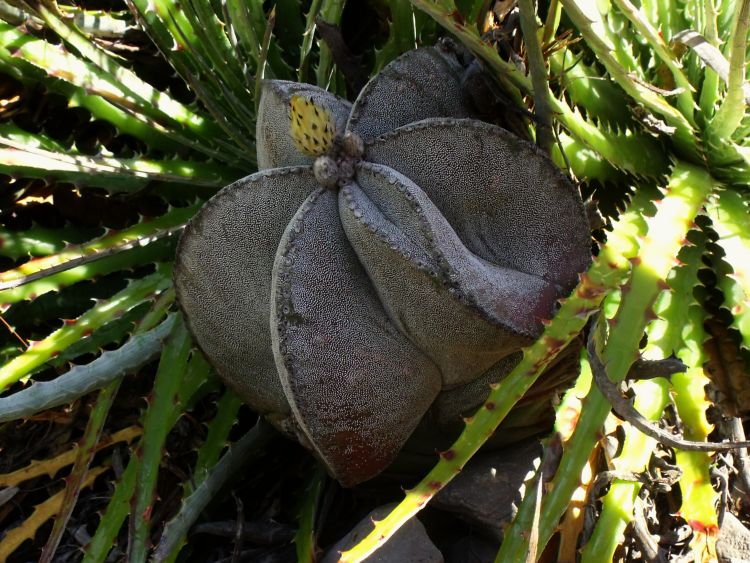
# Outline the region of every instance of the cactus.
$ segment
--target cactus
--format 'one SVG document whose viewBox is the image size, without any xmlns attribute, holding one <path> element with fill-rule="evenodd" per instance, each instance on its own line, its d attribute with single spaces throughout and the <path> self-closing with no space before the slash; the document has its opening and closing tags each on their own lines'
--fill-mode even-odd
<svg viewBox="0 0 750 563">
<path fill-rule="evenodd" d="M 220 191 L 189 224 L 178 247 L 174 278 L 178 299 L 195 340 L 230 387 L 283 431 L 311 448 L 340 482 L 352 486 L 385 470 L 418 426 L 435 435 L 435 445 L 460 428 L 461 416 L 482 401 L 487 384 L 502 379 L 519 360 L 519 350 L 541 332 L 542 322 L 553 314 L 556 300 L 570 291 L 590 260 L 589 229 L 578 192 L 542 153 L 505 130 L 476 120 L 460 93 L 461 66 L 453 53 L 441 47 L 411 51 L 384 68 L 367 84 L 353 106 L 317 88 L 289 82 L 267 81 L 258 112 L 257 159 L 262 170 Z M 575 375 L 564 363 L 550 376 L 559 384 Z M 407 82 L 417 94 L 394 103 Z"/>
</svg>

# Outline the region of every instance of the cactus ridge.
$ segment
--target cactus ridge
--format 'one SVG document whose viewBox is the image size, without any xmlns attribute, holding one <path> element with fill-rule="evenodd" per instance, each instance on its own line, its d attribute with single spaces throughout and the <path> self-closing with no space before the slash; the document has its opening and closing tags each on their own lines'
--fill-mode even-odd
<svg viewBox="0 0 750 563">
<path fill-rule="evenodd" d="M 380 471 L 389 464 L 440 390 L 440 376 L 435 366 L 398 332 L 388 319 L 373 288 L 347 240 L 338 220 L 337 195 L 326 191 L 315 191 L 303 204 L 282 238 L 274 269 L 271 309 L 277 330 L 272 332 L 273 352 L 280 370 L 281 381 L 298 423 L 336 478 L 346 484 L 356 483 Z M 314 259 L 321 248 L 326 248 L 326 260 L 314 273 L 303 265 Z M 369 384 L 373 379 L 380 381 L 376 388 Z"/>
<path fill-rule="evenodd" d="M 266 315 L 237 316 L 237 309 L 270 311 L 271 277 L 274 257 L 284 228 L 307 195 L 315 189 L 316 185 L 310 166 L 266 170 L 230 185 L 219 192 L 188 225 L 178 247 L 174 270 L 174 281 L 178 300 L 182 307 L 191 311 L 185 320 L 198 345 L 230 386 L 259 413 L 288 412 L 271 351 L 271 338 Z M 233 335 L 246 335 L 239 340 L 235 337 L 227 339 L 223 334 L 228 328 Z M 256 249 L 251 253 L 244 251 L 248 244 Z M 224 279 L 220 285 L 214 282 L 217 275 Z"/>
<path fill-rule="evenodd" d="M 472 113 L 463 100 L 461 85 L 463 70 L 454 54 L 438 47 L 425 47 L 405 53 L 391 62 L 365 85 L 354 103 L 346 126 L 347 130 L 355 132 L 367 141 L 405 125 L 433 117 L 471 117 Z M 410 103 L 393 103 L 407 87 L 416 95 L 411 96 Z"/>
</svg>

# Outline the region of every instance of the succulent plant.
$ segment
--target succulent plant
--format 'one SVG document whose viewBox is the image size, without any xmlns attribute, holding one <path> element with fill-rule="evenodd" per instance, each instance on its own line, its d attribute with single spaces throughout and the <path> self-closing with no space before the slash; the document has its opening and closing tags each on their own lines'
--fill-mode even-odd
<svg viewBox="0 0 750 563">
<path fill-rule="evenodd" d="M 353 104 L 311 85 L 269 79 L 263 85 L 257 120 L 257 160 L 260 171 L 229 185 L 212 198 L 189 224 L 179 245 L 174 274 L 178 299 L 195 340 L 226 383 L 278 428 L 312 449 L 341 484 L 352 485 L 373 477 L 389 465 L 413 433 L 423 436 L 455 435 L 465 417 L 487 397 L 488 385 L 501 379 L 519 361 L 521 348 L 540 334 L 544 320 L 552 316 L 558 299 L 571 290 L 590 261 L 590 230 L 577 188 L 537 148 L 500 127 L 479 121 L 460 91 L 464 68 L 448 48 L 430 47 L 409 52 L 389 64 L 367 84 Z M 540 385 L 546 391 L 575 375 L 577 362 L 560 362 Z"/>
</svg>

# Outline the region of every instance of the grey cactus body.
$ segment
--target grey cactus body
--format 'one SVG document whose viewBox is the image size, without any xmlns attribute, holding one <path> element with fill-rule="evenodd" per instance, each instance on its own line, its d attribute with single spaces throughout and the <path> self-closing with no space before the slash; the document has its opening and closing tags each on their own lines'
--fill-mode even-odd
<svg viewBox="0 0 750 563">
<path fill-rule="evenodd" d="M 221 190 L 190 223 L 181 240 L 175 267 L 175 286 L 191 332 L 221 377 L 252 407 L 314 451 L 337 479 L 347 486 L 363 481 L 386 469 L 404 445 L 424 436 L 426 451 L 459 429 L 461 417 L 482 403 L 489 383 L 502 379 L 518 361 L 520 349 L 540 333 L 543 319 L 551 317 L 557 299 L 570 291 L 590 260 L 589 225 L 577 190 L 536 147 L 495 126 L 473 119 L 461 99 L 461 66 L 453 55 L 435 47 L 405 53 L 370 81 L 353 105 L 313 86 L 277 81 L 265 82 L 260 103 L 257 134 L 258 160 L 261 170 Z M 290 97 L 301 96 L 329 112 L 339 137 L 327 155 L 316 158 L 299 153 L 290 135 Z M 562 359 L 536 391 L 546 393 L 575 374 L 575 362 Z"/>
</svg>

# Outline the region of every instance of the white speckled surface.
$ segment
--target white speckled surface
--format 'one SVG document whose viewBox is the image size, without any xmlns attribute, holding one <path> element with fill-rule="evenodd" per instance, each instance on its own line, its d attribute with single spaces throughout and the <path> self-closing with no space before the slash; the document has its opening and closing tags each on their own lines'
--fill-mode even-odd
<svg viewBox="0 0 750 563">
<path fill-rule="evenodd" d="M 369 81 L 354 102 L 346 129 L 358 133 L 365 142 L 403 125 L 431 117 L 471 117 L 470 112 L 464 103 L 461 92 L 461 80 L 463 68 L 452 53 L 448 53 L 436 47 L 426 47 L 405 53 L 394 60 Z"/>
<path fill-rule="evenodd" d="M 590 230 L 577 189 L 550 160 L 529 143 L 496 126 L 473 120 L 430 119 L 404 127 L 377 139 L 366 148 L 366 160 L 387 165 L 407 177 L 424 191 L 469 249 L 479 257 L 496 265 L 512 268 L 550 280 L 567 292 L 577 283 L 577 273 L 585 270 L 590 260 Z"/>
<path fill-rule="evenodd" d="M 282 383 L 297 420 L 334 476 L 347 486 L 374 476 L 391 462 L 440 390 L 440 375 L 436 366 L 404 337 L 388 319 L 369 280 L 347 240 L 339 219 L 336 193 L 318 190 L 307 199 L 285 231 L 274 267 L 272 303 L 273 349 Z"/>
<path fill-rule="evenodd" d="M 272 265 L 283 230 L 302 202 L 317 186 L 309 167 L 277 169 L 252 175 L 227 186 L 211 199 L 191 221 L 181 239 L 174 267 L 174 281 L 179 303 L 186 314 L 186 321 L 199 346 L 224 380 L 252 407 L 262 413 L 290 411 L 281 388 L 271 349 L 269 322 Z"/>
</svg>

